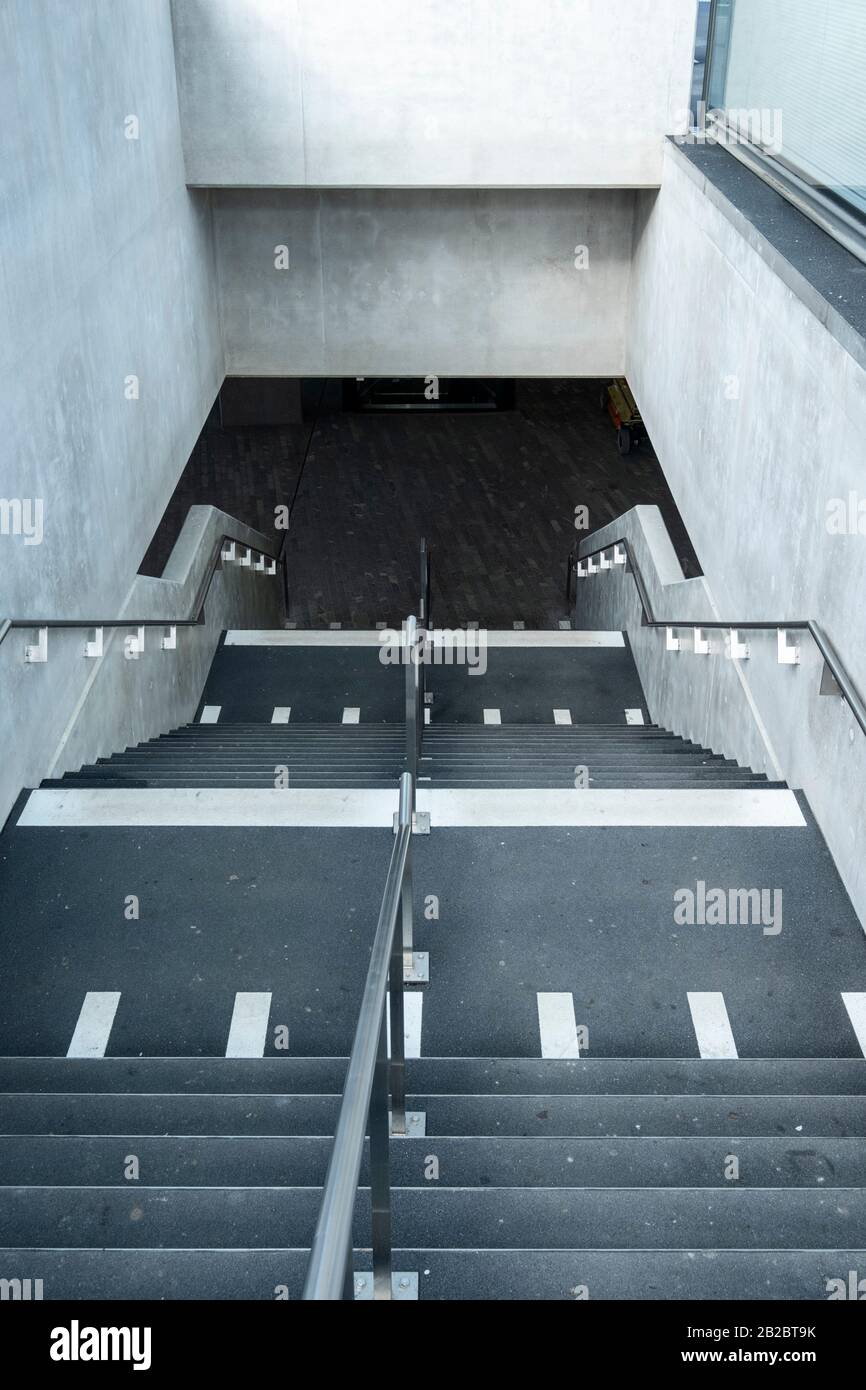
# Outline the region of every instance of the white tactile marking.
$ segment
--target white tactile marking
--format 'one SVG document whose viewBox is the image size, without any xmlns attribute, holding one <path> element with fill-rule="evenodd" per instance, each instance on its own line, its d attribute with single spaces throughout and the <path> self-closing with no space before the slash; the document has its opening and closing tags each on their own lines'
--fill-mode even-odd
<svg viewBox="0 0 866 1390">
<path fill-rule="evenodd" d="M 257 1058 L 263 1056 L 265 1046 L 272 996 L 271 992 L 237 992 L 224 1056 L 235 1058 Z"/>
<path fill-rule="evenodd" d="M 429 812 L 433 826 L 533 827 L 538 826 L 805 827 L 805 821 L 793 792 L 779 789 L 660 789 L 598 789 L 564 790 L 542 789 L 419 789 L 417 810 Z M 268 788 L 264 789 L 60 788 L 32 791 L 16 823 L 21 826 L 305 826 L 392 827 L 397 795 L 389 790 Z"/>
<path fill-rule="evenodd" d="M 636 709 L 625 709 L 625 716 L 627 725 L 643 725 L 645 721 L 642 710 L 640 708 Z"/>
<path fill-rule="evenodd" d="M 202 724 L 213 724 L 218 722 L 221 712 L 221 706 L 217 705 L 205 705 L 202 710 L 199 722 Z"/>
<path fill-rule="evenodd" d="M 573 997 L 573 993 L 540 993 L 536 994 L 541 1046 L 541 1057 L 546 1058 L 579 1058 L 579 1051 Z"/>
<path fill-rule="evenodd" d="M 406 1058 L 421 1058 L 421 1045 L 423 994 L 419 991 L 404 990 L 404 1045 Z M 387 1043 L 389 1054 L 391 1046 L 390 1007 L 387 1006 L 386 1013 Z"/>
<path fill-rule="evenodd" d="M 569 631 L 571 628 L 571 624 L 570 620 L 559 620 L 558 626 L 559 630 L 564 631 Z"/>
<path fill-rule="evenodd" d="M 554 721 L 555 725 L 571 725 L 573 720 L 570 709 L 553 709 Z"/>
<path fill-rule="evenodd" d="M 483 713 L 483 721 L 485 725 L 501 725 L 501 711 L 497 708 L 484 708 Z"/>
<path fill-rule="evenodd" d="M 841 996 L 862 1052 L 866 1057 L 866 993 L 860 993 L 843 992 Z"/>
<path fill-rule="evenodd" d="M 525 621 L 513 621 L 513 631 L 525 631 Z"/>
<path fill-rule="evenodd" d="M 271 722 L 274 724 L 286 724 L 290 723 L 291 706 L 287 707 L 274 707 Z"/>
<path fill-rule="evenodd" d="M 72 1058 L 95 1058 L 104 1056 L 121 996 L 120 991 L 87 992 L 84 999 L 72 1038 L 66 1056 Z"/>
<path fill-rule="evenodd" d="M 714 1059 L 736 1059 L 738 1055 L 723 994 L 719 992 L 689 992 L 687 998 L 701 1058 Z"/>
<path fill-rule="evenodd" d="M 246 629 L 226 632 L 225 646 L 322 646 L 377 647 L 381 645 L 381 630 L 276 629 L 262 630 Z M 574 630 L 563 628 L 557 630 L 539 629 L 482 629 L 488 647 L 517 648 L 623 648 L 625 644 L 622 632 L 599 630 Z M 478 624 L 472 624 L 466 625 L 478 630 Z"/>
<path fill-rule="evenodd" d="M 342 713 L 342 724 L 358 724 L 360 721 L 360 707 L 344 707 Z"/>
</svg>

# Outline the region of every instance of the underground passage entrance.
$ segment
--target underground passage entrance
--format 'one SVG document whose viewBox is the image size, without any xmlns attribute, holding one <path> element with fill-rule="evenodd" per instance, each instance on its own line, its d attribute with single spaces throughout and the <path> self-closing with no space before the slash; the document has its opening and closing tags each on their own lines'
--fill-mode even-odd
<svg viewBox="0 0 866 1390">
<path fill-rule="evenodd" d="M 546 627 L 568 618 L 565 585 L 567 555 L 577 535 L 597 529 L 637 504 L 655 504 L 661 509 L 687 577 L 701 572 L 649 438 L 626 458 L 618 451 L 616 425 L 599 403 L 609 379 L 368 378 L 291 381 L 280 420 L 273 378 L 266 393 L 245 381 L 246 423 L 230 424 L 216 407 L 204 427 L 141 565 L 143 573 L 160 574 L 191 504 L 211 503 L 266 534 L 277 534 L 288 519 L 289 620 L 301 628 L 397 623 L 410 606 L 416 539 L 422 534 L 448 562 L 436 570 L 436 620 L 449 625 Z"/>
</svg>

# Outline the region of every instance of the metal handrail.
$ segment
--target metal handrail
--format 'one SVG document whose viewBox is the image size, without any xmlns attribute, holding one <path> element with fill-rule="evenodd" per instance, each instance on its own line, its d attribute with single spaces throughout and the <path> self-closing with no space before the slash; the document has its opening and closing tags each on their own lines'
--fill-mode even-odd
<svg viewBox="0 0 866 1390">
<path fill-rule="evenodd" d="M 200 625 L 204 620 L 204 608 L 214 576 L 219 566 L 224 544 L 240 546 L 251 554 L 269 559 L 285 569 L 285 558 L 278 549 L 265 549 L 248 545 L 224 532 L 214 544 L 210 560 L 191 607 L 191 615 L 186 617 L 152 618 L 141 618 L 133 617 L 74 619 L 17 618 L 0 620 L 0 645 L 12 629 L 34 630 L 39 629 L 76 629 L 152 627 L 188 627 Z"/>
<path fill-rule="evenodd" d="M 426 538 L 422 538 L 420 544 L 420 592 L 419 625 L 428 629 L 430 625 L 430 609 L 431 577 L 430 554 Z"/>
<path fill-rule="evenodd" d="M 642 608 L 642 626 L 659 629 L 693 628 L 736 631 L 805 631 L 811 636 L 821 655 L 839 696 L 846 702 L 862 732 L 866 735 L 866 705 L 831 641 L 821 627 L 813 619 L 798 619 L 785 621 L 763 620 L 750 620 L 744 621 L 694 618 L 683 620 L 669 618 L 659 619 L 654 612 L 648 592 L 628 538 L 622 536 L 583 554 L 579 554 L 577 545 L 573 547 L 569 555 L 566 584 L 567 599 L 571 597 L 572 580 L 578 563 L 583 563 L 617 547 L 625 551 L 628 572 L 632 575 Z"/>
<path fill-rule="evenodd" d="M 369 1120 L 374 1300 L 391 1299 L 391 1231 L 389 1149 L 390 1134 L 406 1134 L 402 942 L 396 930 L 398 912 L 412 909 L 411 841 L 414 788 L 411 772 L 401 775 L 397 829 L 346 1077 L 340 1111 L 302 1296 L 306 1300 L 352 1299 L 354 1295 L 353 1265 L 353 1221 L 365 1139 Z M 386 997 L 389 1001 L 391 1049 L 388 1057 L 385 1016 Z"/>
</svg>

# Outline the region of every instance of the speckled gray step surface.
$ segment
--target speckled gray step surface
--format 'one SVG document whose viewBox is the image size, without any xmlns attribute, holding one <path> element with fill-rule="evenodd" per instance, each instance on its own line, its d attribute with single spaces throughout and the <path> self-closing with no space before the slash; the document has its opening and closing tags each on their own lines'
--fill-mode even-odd
<svg viewBox="0 0 866 1390">
<path fill-rule="evenodd" d="M 598 1248 L 617 1249 L 635 1246 L 659 1249 L 822 1248 L 866 1244 L 866 1192 L 858 1188 L 701 1189 L 697 1188 L 453 1188 L 428 1184 L 423 1187 L 392 1188 L 392 1238 L 395 1245 L 446 1248 Z M 276 1231 L 287 1245 L 310 1245 L 322 1192 L 315 1187 L 228 1187 L 210 1188 L 154 1187 L 138 1184 L 133 1187 L 0 1187 L 0 1228 L 8 1245 L 75 1247 L 109 1245 L 195 1247 L 273 1246 Z M 354 1244 L 370 1243 L 370 1189 L 358 1188 L 355 1205 Z"/>
<path fill-rule="evenodd" d="M 512 1301 L 647 1300 L 813 1301 L 827 1299 L 828 1281 L 848 1278 L 848 1271 L 866 1268 L 866 1248 L 782 1251 L 774 1250 L 499 1250 L 409 1249 L 398 1247 L 393 1252 L 393 1268 L 418 1272 L 421 1301 L 496 1300 Z M 307 1249 L 35 1249 L 5 1248 L 4 1261 L 24 1279 L 43 1279 L 45 1300 L 82 1299 L 113 1300 L 267 1300 L 300 1298 L 309 1255 Z M 355 1271 L 371 1270 L 369 1250 L 354 1251 Z"/>
<path fill-rule="evenodd" d="M 856 1057 L 771 1057 L 728 1059 L 625 1057 L 585 1057 L 577 1059 L 427 1056 L 406 1061 L 409 1090 L 429 1095 L 545 1097 L 559 1095 L 788 1096 L 866 1096 L 866 1062 Z M 258 1094 L 336 1094 L 342 1091 L 348 1059 L 337 1056 L 272 1056 L 259 1058 L 110 1056 L 93 1058 L 0 1055 L 0 1093 L 32 1092 L 97 1094 L 124 1093 L 227 1095 L 249 1097 Z"/>
<path fill-rule="evenodd" d="M 564 1188 L 645 1187 L 725 1188 L 730 1182 L 732 1157 L 738 1161 L 737 1187 L 765 1189 L 795 1187 L 827 1189 L 866 1186 L 866 1144 L 861 1138 L 717 1136 L 594 1138 L 588 1137 L 440 1136 L 393 1138 L 390 1147 L 390 1180 L 395 1187 L 424 1186 L 429 1180 L 431 1154 L 437 1159 L 438 1183 L 452 1187 L 560 1187 Z M 210 1187 L 322 1187 L 333 1142 L 329 1136 L 194 1136 L 190 1135 L 0 1136 L 0 1186 L 115 1186 L 129 1189 L 128 1156 L 134 1153 L 139 1165 L 139 1181 L 149 1186 Z M 361 1168 L 361 1184 L 370 1182 L 367 1152 Z"/>
<path fill-rule="evenodd" d="M 866 1097 L 859 1095 L 792 1096 L 726 1095 L 553 1095 L 549 1096 L 431 1095 L 415 1092 L 407 1097 L 408 1108 L 426 1112 L 428 1135 L 497 1135 L 626 1137 L 632 1135 L 705 1135 L 866 1136 Z M 340 1095 L 230 1095 L 113 1093 L 98 1095 L 60 1093 L 52 1094 L 12 1094 L 0 1097 L 0 1134 L 73 1134 L 308 1135 L 333 1135 L 339 1108 Z"/>
</svg>

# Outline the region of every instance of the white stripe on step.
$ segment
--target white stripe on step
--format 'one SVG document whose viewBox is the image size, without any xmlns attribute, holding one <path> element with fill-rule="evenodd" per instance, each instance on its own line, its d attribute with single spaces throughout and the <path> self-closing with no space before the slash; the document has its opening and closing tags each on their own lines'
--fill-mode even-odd
<svg viewBox="0 0 866 1390">
<path fill-rule="evenodd" d="M 644 725 L 644 719 L 642 709 L 638 708 L 636 709 L 625 709 L 625 716 L 627 725 Z"/>
<path fill-rule="evenodd" d="M 202 710 L 199 722 L 203 724 L 212 724 L 218 722 L 221 711 L 221 706 L 217 705 L 205 705 Z"/>
<path fill-rule="evenodd" d="M 271 719 L 272 724 L 288 724 L 290 720 L 291 707 L 275 707 Z"/>
<path fill-rule="evenodd" d="M 86 992 L 86 994 L 66 1056 L 72 1058 L 88 1058 L 103 1057 L 107 1047 L 116 1012 L 121 996 L 120 991 Z"/>
<path fill-rule="evenodd" d="M 501 711 L 497 708 L 485 708 L 483 711 L 483 721 L 485 725 L 501 725 Z"/>
<path fill-rule="evenodd" d="M 381 647 L 381 630 L 358 630 L 286 629 L 258 630 L 247 629 L 226 632 L 225 646 L 306 646 Z M 623 648 L 625 644 L 622 632 L 599 630 L 570 630 L 565 626 L 558 630 L 540 629 L 484 629 L 487 647 L 516 648 Z"/>
<path fill-rule="evenodd" d="M 570 709 L 553 709 L 554 721 L 556 725 L 571 725 L 573 720 Z"/>
<path fill-rule="evenodd" d="M 578 1058 L 579 1053 L 573 997 L 571 992 L 557 993 L 537 993 L 537 1005 L 541 1045 L 541 1057 L 546 1058 Z"/>
<path fill-rule="evenodd" d="M 358 724 L 360 721 L 360 707 L 344 707 L 342 714 L 342 724 Z"/>
<path fill-rule="evenodd" d="M 780 789 L 581 789 L 579 793 L 569 789 L 419 789 L 417 810 L 431 813 L 432 824 L 442 827 L 486 826 L 524 828 L 544 826 L 801 827 L 806 823 L 793 792 Z M 16 823 L 22 826 L 321 826 L 391 827 L 397 804 L 397 792 L 383 789 L 194 788 L 51 788 L 31 792 Z"/>
<path fill-rule="evenodd" d="M 404 1045 L 406 1058 L 421 1058 L 421 1043 L 423 995 L 420 991 L 405 991 L 403 996 L 404 1006 Z M 387 1006 L 386 1013 L 387 1047 L 390 1055 L 391 1042 L 390 1015 L 390 1006 Z"/>
<path fill-rule="evenodd" d="M 866 1057 L 866 993 L 847 993 L 843 992 L 841 996 L 862 1052 Z"/>
<path fill-rule="evenodd" d="M 701 1058 L 718 1059 L 736 1059 L 738 1054 L 722 992 L 689 992 L 687 996 Z"/>
<path fill-rule="evenodd" d="M 263 1057 L 272 997 L 271 992 L 237 992 L 235 999 L 225 1055 L 234 1058 L 254 1058 Z"/>
</svg>

